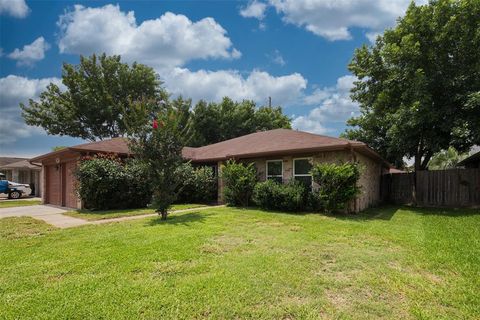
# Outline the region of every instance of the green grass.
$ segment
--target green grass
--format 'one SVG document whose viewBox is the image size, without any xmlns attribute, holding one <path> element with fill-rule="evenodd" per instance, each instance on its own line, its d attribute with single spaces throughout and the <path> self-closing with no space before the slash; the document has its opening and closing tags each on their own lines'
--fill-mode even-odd
<svg viewBox="0 0 480 320">
<path fill-rule="evenodd" d="M 115 218 L 148 214 L 156 213 L 154 209 L 145 208 L 143 209 L 137 209 L 115 210 L 102 210 L 98 211 L 82 210 L 76 210 L 63 213 L 65 215 L 83 219 L 91 221 L 98 220 Z M 173 204 L 170 210 L 171 211 L 189 209 L 203 207 L 207 206 L 203 204 Z"/>
<path fill-rule="evenodd" d="M 328 216 L 313 214 L 298 215 L 228 208 L 215 208 L 171 215 L 167 221 L 151 218 L 106 225 L 91 225 L 68 229 L 52 229 L 43 223 L 27 218 L 0 218 L 0 319 L 196 319 L 201 318 L 224 319 L 379 319 L 480 319 L 480 210 L 443 210 L 385 207 L 354 216 Z"/>
<path fill-rule="evenodd" d="M 41 201 L 37 200 L 1 200 L 0 203 L 0 208 L 18 207 L 23 206 L 28 206 L 37 205 L 41 204 Z"/>
</svg>

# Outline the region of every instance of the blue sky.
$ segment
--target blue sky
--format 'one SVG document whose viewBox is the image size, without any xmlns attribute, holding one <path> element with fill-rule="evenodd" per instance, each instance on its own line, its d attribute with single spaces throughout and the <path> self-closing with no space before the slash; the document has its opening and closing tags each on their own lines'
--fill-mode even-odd
<svg viewBox="0 0 480 320">
<path fill-rule="evenodd" d="M 314 0 L 202 1 L 54 1 L 0 0 L 0 48 L 0 155 L 32 156 L 49 152 L 53 146 L 77 144 L 82 140 L 67 137 L 49 136 L 40 128 L 30 127 L 23 123 L 18 104 L 31 98 L 36 99 L 49 82 L 60 83 L 62 62 L 77 63 L 80 54 L 89 55 L 95 53 L 121 54 L 125 62 L 135 61 L 152 66 L 158 72 L 166 87 L 174 96 L 181 94 L 194 100 L 203 99 L 215 101 L 226 95 L 238 100 L 252 99 L 262 106 L 271 95 L 274 105 L 281 105 L 292 119 L 294 128 L 337 137 L 345 128 L 345 120 L 358 112 L 358 106 L 349 99 L 349 91 L 354 80 L 346 68 L 356 47 L 369 43 L 387 27 L 394 25 L 396 17 L 401 16 L 408 5 L 409 0 L 350 0 L 346 1 Z"/>
</svg>

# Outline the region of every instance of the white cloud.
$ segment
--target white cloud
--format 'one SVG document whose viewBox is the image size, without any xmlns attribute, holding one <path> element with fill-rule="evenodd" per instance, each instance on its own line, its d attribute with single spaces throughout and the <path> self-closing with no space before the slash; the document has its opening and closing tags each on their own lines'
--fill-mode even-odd
<svg viewBox="0 0 480 320">
<path fill-rule="evenodd" d="M 262 20 L 265 16 L 265 11 L 267 7 L 266 3 L 255 1 L 257 0 L 253 0 L 248 3 L 245 7 L 241 8 L 240 12 L 240 15 L 246 18 L 255 18 L 259 20 Z"/>
<path fill-rule="evenodd" d="M 286 62 L 283 57 L 279 51 L 280 50 L 275 50 L 272 55 L 267 55 L 267 56 L 272 62 L 281 66 L 283 66 L 287 63 Z"/>
<path fill-rule="evenodd" d="M 36 62 L 44 59 L 45 55 L 45 51 L 49 49 L 50 45 L 47 43 L 43 37 L 40 37 L 30 44 L 24 46 L 22 50 L 18 49 L 18 48 L 8 55 L 9 58 L 16 60 L 18 65 L 32 65 Z"/>
<path fill-rule="evenodd" d="M 256 0 L 254 0 L 249 2 L 246 6 L 241 8 L 239 12 L 242 17 L 249 18 L 254 18 L 258 20 L 258 29 L 263 31 L 266 30 L 267 25 L 266 24 L 263 20 L 265 17 L 265 12 L 267 8 L 267 4 Z"/>
<path fill-rule="evenodd" d="M 337 40 L 347 40 L 351 38 L 350 28 L 355 27 L 366 29 L 366 35 L 370 40 L 375 38 L 374 35 L 382 33 L 385 28 L 394 25 L 396 18 L 403 15 L 411 0 L 299 0 L 269 0 L 269 4 L 273 6 L 285 22 L 304 28 L 317 35 L 332 41 Z M 420 0 L 416 3 L 425 3 L 427 0 Z"/>
<path fill-rule="evenodd" d="M 356 77 L 350 75 L 346 75 L 337 79 L 337 84 L 333 87 L 328 87 L 316 90 L 310 95 L 304 97 L 304 104 L 317 106 L 309 112 L 308 115 L 295 117 L 292 124 L 294 128 L 304 131 L 323 134 L 333 131 L 331 126 L 336 124 L 343 123 L 352 116 L 357 115 L 359 111 L 358 104 L 350 99 L 350 90 L 353 86 Z"/>
<path fill-rule="evenodd" d="M 127 12 L 122 12 L 119 6 L 109 5 L 97 8 L 89 8 L 79 5 L 75 5 L 73 11 L 68 12 L 61 16 L 58 22 L 61 32 L 59 43 L 60 52 L 89 55 L 95 53 L 120 54 L 127 61 L 137 61 L 158 68 L 180 66 L 193 59 L 203 59 L 214 58 L 233 59 L 241 57 L 241 53 L 233 47 L 225 29 L 212 18 L 207 17 L 194 23 L 184 15 L 167 12 L 157 19 L 153 20 L 146 20 L 138 26 L 133 11 Z"/>
<path fill-rule="evenodd" d="M 28 103 L 29 99 L 37 100 L 41 92 L 45 90 L 48 85 L 53 82 L 63 88 L 60 79 L 56 78 L 30 79 L 24 77 L 13 75 L 9 75 L 0 79 L 0 108 L 2 116 L 0 119 L 0 145 L 4 145 L 13 143 L 18 139 L 28 137 L 34 135 L 44 134 L 43 129 L 26 125 L 21 116 L 21 110 L 19 106 L 20 103 Z"/>
<path fill-rule="evenodd" d="M 295 73 L 288 75 L 275 77 L 266 72 L 255 70 L 250 73 L 245 77 L 237 71 L 231 70 L 210 71 L 200 70 L 194 72 L 184 68 L 176 68 L 167 73 L 163 74 L 165 85 L 168 91 L 176 95 L 180 94 L 186 97 L 190 97 L 195 101 L 202 99 L 209 101 L 220 101 L 223 97 L 227 96 L 235 100 L 250 99 L 260 103 L 264 103 L 271 96 L 275 105 L 279 104 L 284 105 L 301 97 L 303 91 L 307 85 L 307 81 L 301 74 Z"/>
<path fill-rule="evenodd" d="M 30 11 L 29 7 L 27 5 L 24 0 L 0 0 L 0 14 L 7 14 L 17 18 L 23 18 L 27 16 Z"/>
<path fill-rule="evenodd" d="M 77 5 L 70 11 L 61 16 L 58 22 L 61 32 L 59 40 L 59 48 L 62 53 L 88 54 L 103 52 L 110 54 L 120 54 L 125 61 L 137 61 L 154 67 L 161 77 L 167 90 L 177 95 L 181 94 L 196 101 L 202 99 L 215 102 L 226 96 L 236 100 L 251 99 L 263 103 L 270 95 L 277 104 L 297 99 L 306 87 L 307 81 L 298 73 L 282 76 L 273 76 L 265 72 L 254 70 L 245 76 L 236 70 L 226 70 L 212 71 L 204 70 L 192 71 L 183 67 L 186 62 L 195 59 L 208 59 L 215 58 L 232 59 L 240 57 L 241 53 L 233 47 L 231 40 L 227 36 L 227 32 L 212 18 L 205 18 L 193 23 L 187 16 L 167 12 L 157 19 L 144 21 L 138 26 L 133 12 L 122 12 L 119 6 L 109 5 L 98 8 L 89 8 Z M 265 5 L 252 2 L 253 8 L 258 8 L 249 13 L 261 17 L 261 10 Z M 285 62 L 278 53 L 274 62 L 281 64 Z"/>
</svg>

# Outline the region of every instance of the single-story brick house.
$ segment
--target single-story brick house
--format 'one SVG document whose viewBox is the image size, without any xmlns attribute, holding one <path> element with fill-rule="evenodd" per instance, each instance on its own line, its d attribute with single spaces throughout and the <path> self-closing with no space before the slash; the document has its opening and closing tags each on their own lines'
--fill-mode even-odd
<svg viewBox="0 0 480 320">
<path fill-rule="evenodd" d="M 214 167 L 217 172 L 221 171 L 222 164 L 229 159 L 255 163 L 259 180 L 274 179 L 285 183 L 291 179 L 302 180 L 307 183 L 311 183 L 311 177 L 309 173 L 312 162 L 337 162 L 358 161 L 363 167 L 359 183 L 362 188 L 362 193 L 355 201 L 353 210 L 359 211 L 380 202 L 380 185 L 382 173 L 389 171 L 390 165 L 364 143 L 360 142 L 286 129 L 273 130 L 254 133 L 225 141 L 197 148 L 185 147 L 182 152 L 184 158 L 195 164 L 208 165 Z M 78 145 L 53 152 L 31 159 L 32 163 L 41 163 L 43 170 L 43 203 L 76 208 L 81 208 L 82 204 L 74 192 L 75 182 L 73 171 L 81 156 L 99 153 L 113 153 L 123 157 L 131 156 L 126 140 L 122 138 L 113 139 Z M 218 187 L 218 201 L 223 203 L 223 183 L 219 178 Z"/>
</svg>

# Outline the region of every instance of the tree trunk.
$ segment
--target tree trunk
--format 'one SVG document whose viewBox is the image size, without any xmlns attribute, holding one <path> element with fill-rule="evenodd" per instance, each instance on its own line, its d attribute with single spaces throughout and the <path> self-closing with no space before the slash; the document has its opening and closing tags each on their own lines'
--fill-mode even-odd
<svg viewBox="0 0 480 320">
<path fill-rule="evenodd" d="M 161 213 L 161 220 L 167 220 L 167 216 L 168 214 L 167 210 L 162 210 Z"/>
<path fill-rule="evenodd" d="M 433 154 L 432 152 L 427 152 L 420 167 L 420 170 L 427 170 L 428 166 L 428 164 Z"/>
<path fill-rule="evenodd" d="M 415 207 L 417 204 L 417 172 L 421 170 L 422 162 L 422 155 L 419 153 L 421 152 L 417 152 L 415 156 L 415 161 L 414 165 L 415 169 L 413 179 L 414 179 L 412 191 L 412 203 Z"/>
<path fill-rule="evenodd" d="M 168 214 L 167 210 L 160 210 L 156 212 L 161 216 L 161 220 L 166 220 L 168 215 Z"/>
<path fill-rule="evenodd" d="M 415 155 L 414 166 L 415 172 L 420 171 L 422 166 L 422 155 L 418 153 Z"/>
<path fill-rule="evenodd" d="M 418 152 L 415 156 L 415 163 L 414 182 L 413 186 L 412 195 L 413 205 L 417 206 L 417 175 L 418 171 L 425 170 L 427 169 L 429 160 L 430 160 L 433 154 L 432 152 L 428 151 L 424 154 L 423 152 Z M 422 162 L 422 158 L 423 156 L 423 160 Z"/>
</svg>

